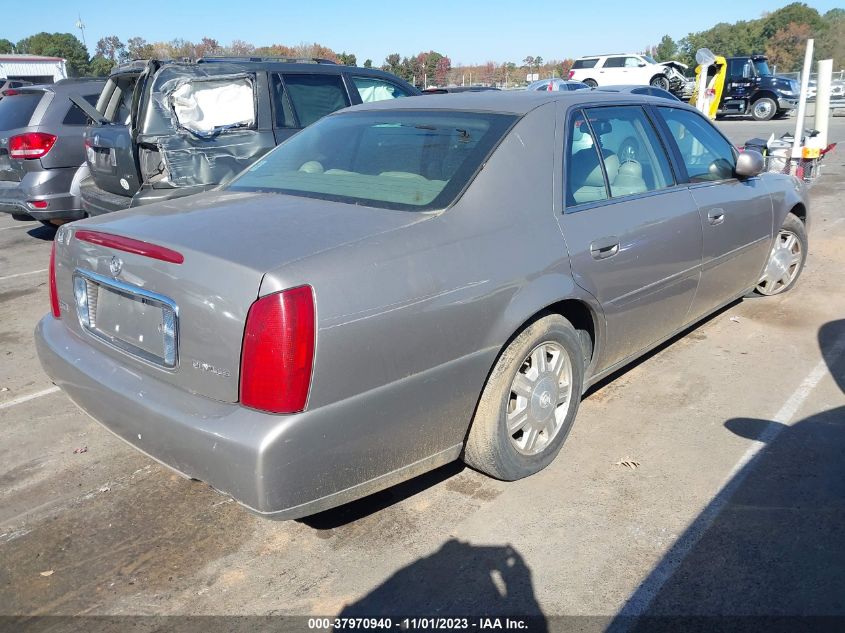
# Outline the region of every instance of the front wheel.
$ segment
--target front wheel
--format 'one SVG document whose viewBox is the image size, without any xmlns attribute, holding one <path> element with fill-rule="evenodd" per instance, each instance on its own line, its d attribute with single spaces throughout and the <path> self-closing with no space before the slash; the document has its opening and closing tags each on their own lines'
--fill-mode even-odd
<svg viewBox="0 0 845 633">
<path fill-rule="evenodd" d="M 591 79 L 586 79 L 582 82 L 586 85 L 591 88 L 596 88 L 598 84 L 595 80 Z"/>
<path fill-rule="evenodd" d="M 751 113 L 753 118 L 758 121 L 767 121 L 773 118 L 777 111 L 777 104 L 773 99 L 766 97 L 762 97 L 753 102 L 751 109 Z"/>
<path fill-rule="evenodd" d="M 653 87 L 660 88 L 669 91 L 670 85 L 668 78 L 664 75 L 657 75 L 651 79 L 650 84 Z"/>
<path fill-rule="evenodd" d="M 579 406 L 584 377 L 583 348 L 577 332 L 567 320 L 558 314 L 550 314 L 539 319 L 522 331 L 506 348 L 495 365 L 482 394 L 466 443 L 464 461 L 470 466 L 495 478 L 509 481 L 519 479 L 540 471 L 554 460 L 569 433 Z"/>
<path fill-rule="evenodd" d="M 760 295 L 771 296 L 785 292 L 795 285 L 805 263 L 808 249 L 808 241 L 804 225 L 798 217 L 789 212 L 774 241 L 766 266 L 754 291 Z"/>
</svg>

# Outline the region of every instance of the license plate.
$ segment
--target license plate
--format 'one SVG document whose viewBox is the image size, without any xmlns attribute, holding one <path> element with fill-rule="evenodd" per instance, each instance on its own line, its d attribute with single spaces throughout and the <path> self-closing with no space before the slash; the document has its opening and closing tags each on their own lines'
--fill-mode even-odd
<svg viewBox="0 0 845 633">
<path fill-rule="evenodd" d="M 174 302 L 168 298 L 141 288 L 88 272 L 77 271 L 74 277 L 74 289 L 77 312 L 81 326 L 91 334 L 114 347 L 148 362 L 167 368 L 175 368 L 178 357 L 177 322 L 177 309 Z"/>
</svg>

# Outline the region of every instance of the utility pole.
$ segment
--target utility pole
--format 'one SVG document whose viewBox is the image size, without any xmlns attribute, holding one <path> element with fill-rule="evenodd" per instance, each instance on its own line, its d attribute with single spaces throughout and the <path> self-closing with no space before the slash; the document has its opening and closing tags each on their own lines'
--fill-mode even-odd
<svg viewBox="0 0 845 633">
<path fill-rule="evenodd" d="M 81 18 L 81 14 L 78 14 L 78 19 L 75 25 L 81 32 L 83 43 L 87 51 L 87 44 L 85 36 L 85 29 L 86 27 Z"/>
</svg>

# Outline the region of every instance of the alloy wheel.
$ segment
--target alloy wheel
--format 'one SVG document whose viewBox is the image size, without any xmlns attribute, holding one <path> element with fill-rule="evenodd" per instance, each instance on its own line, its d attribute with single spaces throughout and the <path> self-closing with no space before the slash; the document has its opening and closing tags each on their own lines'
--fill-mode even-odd
<svg viewBox="0 0 845 633">
<path fill-rule="evenodd" d="M 778 234 L 771 251 L 768 261 L 756 288 L 759 293 L 765 295 L 773 295 L 782 292 L 794 281 L 800 270 L 803 255 L 801 243 L 797 236 L 791 231 L 782 229 Z"/>
</svg>

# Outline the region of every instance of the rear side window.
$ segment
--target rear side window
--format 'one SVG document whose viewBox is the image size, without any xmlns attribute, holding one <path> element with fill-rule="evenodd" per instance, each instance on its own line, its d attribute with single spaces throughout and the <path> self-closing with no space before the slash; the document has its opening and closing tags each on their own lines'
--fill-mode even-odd
<svg viewBox="0 0 845 633">
<path fill-rule="evenodd" d="M 445 208 L 450 205 L 473 177 L 483 162 L 513 123 L 516 117 L 498 114 L 422 111 L 380 111 L 349 113 L 328 117 L 296 134 L 241 174 L 227 188 L 233 190 L 273 192 L 398 210 L 421 211 Z"/>
<path fill-rule="evenodd" d="M 727 140 L 713 127 L 711 123 L 695 112 L 667 107 L 659 107 L 658 111 L 667 125 L 674 140 L 677 145 L 690 182 L 709 181 L 733 178 L 736 159 L 735 150 Z"/>
<path fill-rule="evenodd" d="M 579 111 L 572 119 L 572 124 L 568 133 L 567 150 L 565 156 L 566 186 L 566 205 L 571 206 L 608 199 L 606 183 L 602 165 L 599 156 L 598 144 L 583 112 Z"/>
<path fill-rule="evenodd" d="M 381 79 L 369 77 L 353 77 L 352 80 L 357 89 L 363 103 L 399 98 L 408 96 L 406 92 L 393 83 Z"/>
<path fill-rule="evenodd" d="M 349 106 L 350 102 L 341 76 L 326 74 L 284 74 L 283 78 L 287 96 L 299 122 L 299 127 L 307 127 L 328 114 Z"/>
<path fill-rule="evenodd" d="M 72 104 L 69 109 L 62 122 L 65 125 L 85 125 L 88 121 L 87 117 L 81 109 Z M 82 97 L 91 105 L 95 107 L 100 93 L 93 94 L 85 95 Z"/>
<path fill-rule="evenodd" d="M 598 61 L 598 58 L 590 58 L 588 59 L 580 59 L 575 61 L 572 66 L 572 69 L 593 68 L 595 67 Z"/>
<path fill-rule="evenodd" d="M 34 111 L 45 93 L 38 91 L 3 97 L 0 101 L 0 130 L 9 130 L 28 126 Z"/>
</svg>

